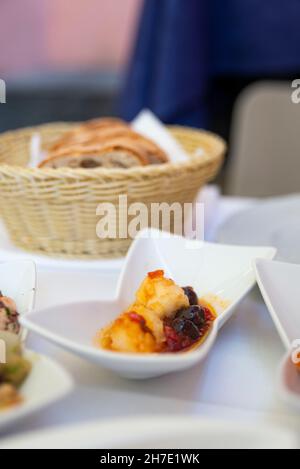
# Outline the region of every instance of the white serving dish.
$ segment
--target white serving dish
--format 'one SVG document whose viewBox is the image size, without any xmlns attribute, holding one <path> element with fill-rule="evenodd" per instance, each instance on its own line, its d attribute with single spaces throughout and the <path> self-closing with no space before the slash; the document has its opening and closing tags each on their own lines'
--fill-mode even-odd
<svg viewBox="0 0 300 469">
<path fill-rule="evenodd" d="M 126 258 L 124 267 L 121 273 L 115 297 L 111 300 L 76 303 L 57 306 L 34 312 L 22 318 L 22 325 L 72 352 L 103 367 L 110 369 L 127 378 L 143 379 L 189 368 L 204 359 L 215 341 L 219 329 L 229 319 L 238 303 L 256 282 L 252 267 L 252 260 L 257 257 L 273 258 L 275 250 L 269 247 L 244 247 L 227 246 L 195 241 L 190 241 L 178 236 L 164 235 L 156 230 L 145 230 L 133 242 Z M 94 347 L 92 342 L 97 331 L 111 321 L 133 301 L 136 290 L 148 271 L 155 270 L 163 267 L 166 274 L 172 278 L 180 285 L 192 285 L 202 298 L 213 293 L 226 302 L 226 307 L 221 308 L 210 333 L 202 345 L 186 353 L 142 354 L 127 354 L 107 351 Z"/>
<path fill-rule="evenodd" d="M 12 261 L 0 263 L 0 289 L 4 295 L 13 298 L 16 304 L 19 314 L 23 315 L 31 311 L 34 305 L 36 285 L 36 270 L 34 262 L 27 260 L 18 260 L 16 261 Z"/>
<path fill-rule="evenodd" d="M 30 373 L 20 389 L 23 400 L 21 404 L 0 411 L 0 430 L 5 428 L 49 405 L 64 397 L 67 393 L 71 391 L 73 385 L 69 374 L 59 365 L 51 359 L 43 355 L 38 354 L 29 350 L 25 350 L 25 357 L 32 363 L 32 368 Z"/>
<path fill-rule="evenodd" d="M 293 344 L 297 343 L 300 351 L 300 312 L 299 308 L 300 296 L 300 265 L 260 259 L 255 262 L 255 270 L 258 284 L 265 302 L 279 334 L 287 351 L 279 367 L 278 380 L 279 393 L 286 402 L 300 409 L 300 373 L 292 362 L 292 358 Z"/>
<path fill-rule="evenodd" d="M 64 396 L 71 389 L 71 380 L 66 372 L 57 364 L 50 359 L 46 357 L 25 349 L 25 356 L 32 362 L 32 369 L 20 390 L 24 400 L 20 405 L 12 407 L 0 411 L 0 430 L 8 426 L 26 416 Z M 36 288 L 36 270 L 34 262 L 23 260 L 0 263 L 0 288 L 3 294 L 12 298 L 16 303 L 20 317 L 25 317 L 32 309 L 34 305 Z M 21 330 L 21 339 L 24 341 L 26 337 L 26 331 Z"/>
<path fill-rule="evenodd" d="M 0 449 L 103 449 L 107 448 L 114 449 L 214 449 L 293 449 L 297 447 L 297 441 L 294 433 L 282 428 L 260 423 L 245 424 L 221 420 L 203 418 L 165 415 L 160 417 L 148 416 L 137 418 L 98 421 L 78 424 L 73 426 L 66 426 L 38 431 L 6 439 L 0 443 Z M 197 459 L 201 462 L 201 454 Z"/>
</svg>

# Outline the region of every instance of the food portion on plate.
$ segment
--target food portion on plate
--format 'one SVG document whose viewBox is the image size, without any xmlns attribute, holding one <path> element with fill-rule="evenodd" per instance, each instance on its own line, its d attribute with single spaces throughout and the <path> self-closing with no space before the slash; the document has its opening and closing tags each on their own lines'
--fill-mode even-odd
<svg viewBox="0 0 300 469">
<path fill-rule="evenodd" d="M 5 363 L 0 363 L 0 411 L 7 408 L 22 403 L 22 398 L 19 389 L 29 374 L 31 369 L 31 364 L 23 355 L 23 351 L 21 341 L 17 334 L 11 332 L 5 331 L 0 331 L 0 339 L 1 351 L 5 349 L 5 353 L 1 354 L 1 358 L 5 357 Z"/>
<path fill-rule="evenodd" d="M 20 330 L 20 326 L 18 318 L 19 316 L 16 305 L 13 299 L 10 298 L 3 295 L 0 290 L 0 331 L 8 331 L 13 333 L 18 334 Z"/>
<path fill-rule="evenodd" d="M 209 332 L 217 315 L 213 307 L 203 300 L 199 300 L 195 291 L 190 286 L 180 287 L 171 279 L 165 277 L 163 269 L 148 273 L 138 290 L 133 304 L 125 311 L 111 324 L 99 331 L 95 339 L 95 345 L 104 349 L 120 352 L 135 353 L 177 352 L 186 350 L 203 341 Z"/>
<path fill-rule="evenodd" d="M 73 127 L 70 131 L 66 132 L 62 137 L 52 144 L 44 160 L 39 165 L 40 168 L 55 168 L 66 167 L 73 168 L 92 169 L 101 167 L 106 168 L 122 168 L 124 169 L 136 166 L 142 166 L 154 164 L 162 164 L 167 162 L 168 158 L 165 152 L 153 141 L 132 130 L 128 123 L 120 119 L 114 118 L 100 118 L 88 121 Z"/>
<path fill-rule="evenodd" d="M 5 296 L 0 291 L 0 348 L 1 352 L 0 357 L 0 410 L 19 403 L 23 400 L 18 390 L 20 386 L 26 378 L 30 371 L 31 367 L 30 363 L 23 356 L 22 344 L 19 335 L 20 329 L 19 316 L 16 305 L 13 299 Z"/>
</svg>

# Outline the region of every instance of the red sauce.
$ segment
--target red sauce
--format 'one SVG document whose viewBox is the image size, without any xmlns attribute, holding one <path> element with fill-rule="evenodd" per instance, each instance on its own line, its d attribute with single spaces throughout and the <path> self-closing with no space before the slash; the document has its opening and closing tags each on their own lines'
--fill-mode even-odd
<svg viewBox="0 0 300 469">
<path fill-rule="evenodd" d="M 181 351 L 190 347 L 198 342 L 202 340 L 209 331 L 216 316 L 207 306 L 202 306 L 204 311 L 205 319 L 204 325 L 198 327 L 199 335 L 198 339 L 193 339 L 187 335 L 183 333 L 178 333 L 173 329 L 171 320 L 166 320 L 164 323 L 164 331 L 166 338 L 166 345 L 163 351 L 166 352 L 176 352 Z"/>
<path fill-rule="evenodd" d="M 147 327 L 146 322 L 144 318 L 144 317 L 137 313 L 133 312 L 129 312 L 128 315 L 133 321 L 138 323 L 143 331 L 145 332 L 149 332 L 151 333 L 150 329 Z"/>
<path fill-rule="evenodd" d="M 157 271 L 148 272 L 148 277 L 151 279 L 162 277 L 164 276 L 164 271 L 162 270 L 155 270 Z"/>
</svg>

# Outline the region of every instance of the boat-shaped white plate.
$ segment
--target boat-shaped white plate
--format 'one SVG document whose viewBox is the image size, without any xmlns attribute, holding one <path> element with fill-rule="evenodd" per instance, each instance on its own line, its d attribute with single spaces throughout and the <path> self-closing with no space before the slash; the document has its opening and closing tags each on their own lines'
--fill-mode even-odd
<svg viewBox="0 0 300 469">
<path fill-rule="evenodd" d="M 112 370 L 125 377 L 139 379 L 157 376 L 191 367 L 202 360 L 212 347 L 221 326 L 229 319 L 237 305 L 256 282 L 252 266 L 253 259 L 257 257 L 272 258 L 276 251 L 269 247 L 237 247 L 194 241 L 188 241 L 183 237 L 164 234 L 156 230 L 144 230 L 133 242 L 126 258 L 124 267 L 121 273 L 115 297 L 110 300 L 78 303 L 57 306 L 34 312 L 22 318 L 22 325 L 70 351 L 97 364 Z M 206 340 L 198 347 L 184 353 L 130 354 L 113 352 L 97 348 L 93 344 L 93 340 L 98 330 L 109 323 L 133 301 L 136 291 L 147 272 L 163 268 L 166 275 L 172 278 L 181 286 L 190 285 L 194 287 L 199 296 L 206 299 L 215 306 L 218 315 Z"/>
<path fill-rule="evenodd" d="M 255 266 L 257 281 L 266 304 L 287 352 L 279 367 L 278 380 L 279 391 L 282 397 L 291 405 L 296 406 L 300 409 L 300 374 L 292 360 L 294 354 L 300 353 L 300 311 L 299 307 L 300 299 L 300 265 L 259 259 L 255 262 Z"/>
<path fill-rule="evenodd" d="M 0 411 L 0 430 L 3 429 L 24 417 L 49 404 L 64 396 L 71 389 L 71 380 L 66 372 L 57 364 L 48 358 L 25 349 L 25 355 L 32 364 L 32 369 L 26 380 L 20 389 L 20 392 L 23 398 L 23 402 L 19 405 Z M 20 317 L 25 317 L 33 308 L 35 299 L 36 283 L 36 271 L 35 264 L 31 261 L 22 260 L 0 263 L 0 288 L 3 294 L 12 298 L 16 303 Z M 23 328 L 21 332 L 21 339 L 25 342 L 26 332 Z"/>
</svg>

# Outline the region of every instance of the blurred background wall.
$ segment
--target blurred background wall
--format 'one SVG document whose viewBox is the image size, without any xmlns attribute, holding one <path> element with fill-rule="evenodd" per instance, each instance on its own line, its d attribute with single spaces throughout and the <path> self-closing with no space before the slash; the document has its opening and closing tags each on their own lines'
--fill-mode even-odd
<svg viewBox="0 0 300 469">
<path fill-rule="evenodd" d="M 85 70 L 102 68 L 117 71 L 122 70 L 127 61 L 134 35 L 142 0 L 12 0 L 1 0 L 0 5 L 0 16 L 1 20 L 0 37 L 1 51 L 0 74 L 4 77 L 9 77 L 15 74 L 61 70 Z"/>
<path fill-rule="evenodd" d="M 1 46 L 0 77 L 7 81 L 7 104 L 0 109 L 0 130 L 4 130 L 53 120 L 81 120 L 96 116 L 116 113 L 116 98 L 119 92 L 124 72 L 135 36 L 136 25 L 139 18 L 142 0 L 2 0 L 0 4 L 0 42 Z"/>
</svg>

